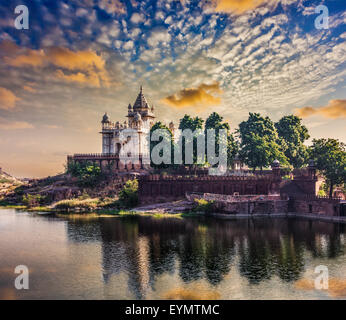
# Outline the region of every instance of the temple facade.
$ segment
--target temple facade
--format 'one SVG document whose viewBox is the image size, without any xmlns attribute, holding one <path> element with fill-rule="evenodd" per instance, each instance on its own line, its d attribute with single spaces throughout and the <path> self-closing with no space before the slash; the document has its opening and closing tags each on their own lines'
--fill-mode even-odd
<svg viewBox="0 0 346 320">
<path fill-rule="evenodd" d="M 122 173 L 140 172 L 145 173 L 150 167 L 150 163 L 148 159 L 150 159 L 149 138 L 150 129 L 154 125 L 155 121 L 154 107 L 149 105 L 143 93 L 142 85 L 137 97 L 133 105 L 129 104 L 127 108 L 127 120 L 112 122 L 107 112 L 103 116 L 101 122 L 101 129 L 100 133 L 102 138 L 101 142 L 102 144 L 101 153 L 85 154 L 79 154 L 69 155 L 67 158 L 68 163 L 73 162 L 91 162 L 100 166 L 103 172 Z"/>
<path fill-rule="evenodd" d="M 128 107 L 127 121 L 122 122 L 112 122 L 106 112 L 101 120 L 102 128 L 101 132 L 102 138 L 102 154 L 109 155 L 113 154 L 126 157 L 130 157 L 134 155 L 138 155 L 149 156 L 148 140 L 149 132 L 155 121 L 154 107 L 149 105 L 143 93 L 142 86 L 138 95 L 133 105 L 129 104 Z"/>
</svg>

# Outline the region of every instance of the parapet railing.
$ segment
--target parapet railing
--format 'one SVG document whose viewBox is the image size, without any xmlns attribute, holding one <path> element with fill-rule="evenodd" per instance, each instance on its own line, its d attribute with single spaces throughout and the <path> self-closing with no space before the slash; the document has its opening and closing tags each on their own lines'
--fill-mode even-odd
<svg viewBox="0 0 346 320">
<path fill-rule="evenodd" d="M 328 200 L 339 201 L 343 199 L 340 197 L 333 197 L 331 198 L 327 196 L 319 196 L 311 194 L 289 194 L 287 195 L 290 199 L 297 200 Z"/>
<path fill-rule="evenodd" d="M 78 154 L 70 155 L 69 154 L 68 159 L 77 160 L 88 159 L 92 160 L 99 159 L 118 159 L 122 158 L 127 160 L 143 158 L 143 155 L 141 154 L 131 154 L 130 156 L 126 157 L 125 156 L 114 153 L 92 153 L 88 154 Z"/>
<path fill-rule="evenodd" d="M 238 181 L 261 180 L 272 180 L 272 176 L 267 175 L 245 176 L 219 176 L 205 175 L 201 176 L 197 175 L 161 175 L 157 174 L 157 175 L 153 174 L 155 175 L 147 175 L 140 177 L 141 180 L 146 181 L 206 181 L 210 180 L 225 181 Z"/>
<path fill-rule="evenodd" d="M 234 202 L 255 201 L 269 201 L 288 200 L 287 198 L 280 195 L 281 194 L 269 195 L 264 194 L 246 195 L 232 195 L 220 194 L 210 193 L 190 192 L 186 192 L 186 197 L 191 200 L 195 198 L 204 198 L 202 199 L 213 201 L 211 200 L 222 201 Z"/>
</svg>

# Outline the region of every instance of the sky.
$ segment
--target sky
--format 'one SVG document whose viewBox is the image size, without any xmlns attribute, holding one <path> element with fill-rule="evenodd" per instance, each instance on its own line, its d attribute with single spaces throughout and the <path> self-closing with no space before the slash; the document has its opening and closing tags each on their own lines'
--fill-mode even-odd
<svg viewBox="0 0 346 320">
<path fill-rule="evenodd" d="M 330 137 L 346 142 L 346 61 L 346 4 L 344 0 L 314 1 L 292 0 L 83 0 L 53 1 L 49 0 L 10 0 L 0 2 L 0 167 L 18 177 L 41 177 L 63 172 L 67 154 L 101 152 L 100 122 L 106 110 L 113 121 L 124 121 L 128 104 L 133 104 L 141 86 L 149 103 L 154 105 L 158 120 L 168 123 L 173 120 L 176 124 L 185 114 L 207 118 L 211 112 L 219 112 L 235 131 L 240 122 L 247 119 L 249 112 L 258 112 L 276 122 L 281 117 L 292 113 L 300 116 L 313 138 Z M 17 5 L 26 5 L 29 13 L 28 29 L 15 29 L 15 19 L 20 15 L 14 11 Z M 314 10 L 319 4 L 328 8 L 328 25 L 326 29 L 316 28 L 322 20 Z"/>
</svg>

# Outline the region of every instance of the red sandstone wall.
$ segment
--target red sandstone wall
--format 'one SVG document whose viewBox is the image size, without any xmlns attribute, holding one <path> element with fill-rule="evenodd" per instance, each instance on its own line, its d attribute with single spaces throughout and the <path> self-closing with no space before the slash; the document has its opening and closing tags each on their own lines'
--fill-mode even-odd
<svg viewBox="0 0 346 320">
<path fill-rule="evenodd" d="M 270 176 L 254 176 L 247 177 L 225 176 L 199 176 L 195 177 L 187 176 L 168 176 L 150 175 L 139 178 L 139 196 L 142 203 L 157 201 L 168 201 L 180 199 L 184 199 L 187 192 L 195 192 L 232 195 L 237 192 L 241 195 L 266 195 L 274 193 L 279 193 L 279 184 L 276 180 L 280 179 L 280 177 L 277 179 Z"/>
<path fill-rule="evenodd" d="M 317 199 L 298 199 L 292 200 L 292 210 L 297 213 L 308 214 L 312 214 L 317 215 L 315 214 L 330 216 L 340 216 L 340 204 L 338 200 L 330 199 L 321 199 L 315 198 Z"/>
</svg>

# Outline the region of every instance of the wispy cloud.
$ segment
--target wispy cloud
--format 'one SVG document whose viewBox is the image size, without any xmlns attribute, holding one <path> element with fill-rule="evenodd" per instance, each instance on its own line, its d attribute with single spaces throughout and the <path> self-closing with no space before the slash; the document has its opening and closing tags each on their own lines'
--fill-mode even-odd
<svg viewBox="0 0 346 320">
<path fill-rule="evenodd" d="M 59 78 L 72 82 L 86 83 L 98 87 L 102 85 L 109 87 L 110 85 L 110 80 L 105 65 L 105 60 L 94 52 L 89 50 L 81 51 L 73 51 L 67 48 L 57 47 L 50 47 L 45 49 L 35 50 L 24 48 L 20 48 L 14 44 L 5 41 L 2 45 L 5 64 L 15 67 L 42 67 L 52 65 L 65 70 L 58 70 L 57 74 Z M 66 70 L 70 73 L 65 74 Z"/>
<path fill-rule="evenodd" d="M 340 118 L 345 118 L 346 116 L 346 99 L 337 99 L 329 101 L 328 105 L 320 107 L 321 108 L 316 108 L 309 106 L 308 106 L 298 109 L 295 110 L 296 114 L 297 115 L 303 118 L 309 117 L 315 115 L 320 115 L 324 117 L 333 119 Z"/>
<path fill-rule="evenodd" d="M 23 121 L 9 121 L 5 119 L 1 118 L 0 119 L 0 130 L 10 130 L 27 129 L 31 129 L 35 127 L 31 124 L 27 122 Z"/>
<path fill-rule="evenodd" d="M 215 11 L 218 12 L 231 12 L 237 14 L 241 14 L 245 12 L 256 8 L 269 1 L 265 0 L 212 0 L 216 5 Z"/>
<path fill-rule="evenodd" d="M 126 12 L 126 8 L 124 4 L 118 0 L 99 0 L 99 4 L 100 8 L 111 14 L 113 14 L 118 13 L 123 14 Z M 91 4 L 92 6 L 92 3 Z"/>
<path fill-rule="evenodd" d="M 6 88 L 0 87 L 0 109 L 5 110 L 9 110 L 14 108 L 16 104 L 17 103 L 15 102 L 20 100 L 20 98 L 16 97 L 14 93 Z"/>
</svg>

